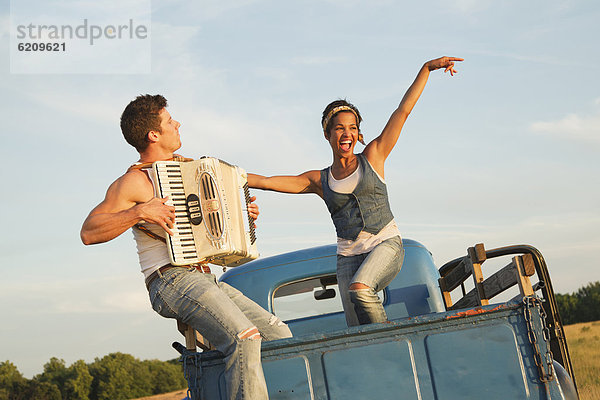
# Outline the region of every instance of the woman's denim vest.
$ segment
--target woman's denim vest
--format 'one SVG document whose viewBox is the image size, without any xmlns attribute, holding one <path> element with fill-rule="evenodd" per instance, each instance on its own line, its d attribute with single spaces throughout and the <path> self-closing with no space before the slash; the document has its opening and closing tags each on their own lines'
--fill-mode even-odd
<svg viewBox="0 0 600 400">
<path fill-rule="evenodd" d="M 323 192 L 323 198 L 327 206 L 336 229 L 337 237 L 355 241 L 359 234 L 363 230 L 372 234 L 377 234 L 394 218 L 389 205 L 386 185 L 378 177 L 362 153 L 357 155 L 359 161 L 362 168 L 362 177 L 353 192 L 349 194 L 335 193 L 328 184 L 328 173 L 329 167 L 321 170 L 321 181 Z"/>
</svg>

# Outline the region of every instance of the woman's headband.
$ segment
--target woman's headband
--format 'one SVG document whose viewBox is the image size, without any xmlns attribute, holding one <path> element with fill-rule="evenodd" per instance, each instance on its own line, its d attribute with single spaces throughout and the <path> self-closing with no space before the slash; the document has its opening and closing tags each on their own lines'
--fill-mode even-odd
<svg viewBox="0 0 600 400">
<path fill-rule="evenodd" d="M 343 111 L 349 111 L 353 113 L 355 115 L 357 124 L 358 126 L 360 123 L 360 119 L 356 111 L 352 108 L 348 106 L 344 105 L 333 108 L 333 109 L 328 113 L 326 117 L 323 121 L 323 130 L 326 131 L 327 127 L 328 124 L 332 117 L 336 114 Z M 359 130 L 358 139 L 358 140 L 361 144 L 365 145 L 362 133 L 361 134 Z"/>
</svg>

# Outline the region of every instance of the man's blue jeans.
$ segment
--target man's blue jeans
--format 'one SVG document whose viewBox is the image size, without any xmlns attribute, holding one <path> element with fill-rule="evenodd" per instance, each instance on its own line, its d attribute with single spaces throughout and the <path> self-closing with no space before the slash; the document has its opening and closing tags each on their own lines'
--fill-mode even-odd
<svg viewBox="0 0 600 400">
<path fill-rule="evenodd" d="M 282 321 L 246 297 L 238 290 L 225 283 L 216 281 L 216 277 L 212 274 L 201 273 L 194 268 L 176 267 L 168 270 L 152 281 L 149 287 L 150 299 L 153 309 L 163 317 L 177 319 L 193 327 L 220 351 L 224 354 L 225 372 L 229 399 L 263 400 L 269 398 L 261 364 L 261 338 L 240 338 L 255 326 L 265 340 L 273 340 L 292 336 L 291 331 Z"/>
<path fill-rule="evenodd" d="M 404 257 L 404 251 L 401 238 L 397 236 L 379 243 L 371 252 L 354 256 L 337 256 L 337 273 L 338 285 L 348 326 L 352 326 L 387 321 L 387 316 L 377 293 L 385 288 L 396 276 L 401 269 Z M 353 283 L 361 283 L 369 287 L 369 289 L 362 289 L 348 290 Z"/>
</svg>

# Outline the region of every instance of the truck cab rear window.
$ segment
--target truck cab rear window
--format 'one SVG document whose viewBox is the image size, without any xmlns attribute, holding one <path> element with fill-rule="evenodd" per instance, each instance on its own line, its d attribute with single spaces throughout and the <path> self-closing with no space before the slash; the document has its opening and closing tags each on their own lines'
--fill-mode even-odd
<svg viewBox="0 0 600 400">
<path fill-rule="evenodd" d="M 326 276 L 288 283 L 277 288 L 274 293 L 273 300 L 273 313 L 285 321 L 337 312 L 343 312 L 343 308 L 335 275 Z"/>
</svg>

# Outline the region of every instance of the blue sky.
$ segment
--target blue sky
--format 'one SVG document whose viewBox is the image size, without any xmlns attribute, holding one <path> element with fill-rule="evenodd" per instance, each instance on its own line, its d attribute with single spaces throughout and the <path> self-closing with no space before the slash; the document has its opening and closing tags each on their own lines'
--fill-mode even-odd
<svg viewBox="0 0 600 400">
<path fill-rule="evenodd" d="M 319 126 L 322 108 L 333 99 L 346 98 L 358 106 L 364 118 L 362 129 L 367 141 L 377 136 L 424 61 L 443 55 L 465 57 L 455 77 L 435 71 L 385 167 L 392 207 L 403 235 L 427 245 L 438 265 L 463 254 L 468 247 L 482 241 L 488 248 L 520 243 L 535 245 L 546 257 L 556 292 L 567 293 L 600 278 L 596 257 L 600 250 L 600 101 L 599 4 L 588 1 L 523 1 L 453 0 L 420 2 L 372 1 L 187 1 L 152 1 L 150 74 L 11 74 L 9 66 L 9 2 L 0 4 L 0 46 L 3 178 L 0 301 L 0 360 L 11 360 L 28 378 L 39 372 L 51 356 L 62 358 L 69 364 L 81 358 L 87 362 L 117 350 L 143 358 L 175 359 L 170 343 L 180 339 L 174 322 L 160 318 L 149 306 L 130 231 L 108 244 L 86 247 L 79 242 L 79 228 L 90 209 L 100 202 L 108 185 L 136 160 L 136 152 L 123 141 L 118 123 L 123 107 L 139 93 L 160 93 L 168 97 L 170 113 L 183 124 L 180 130 L 184 145 L 180 153 L 194 158 L 210 154 L 262 174 L 295 173 L 327 166 L 332 158 Z M 258 222 L 259 250 L 264 256 L 336 241 L 324 203 L 315 196 L 294 196 L 257 192 L 262 215 Z M 104 1 L 118 13 L 119 1 Z"/>
</svg>

